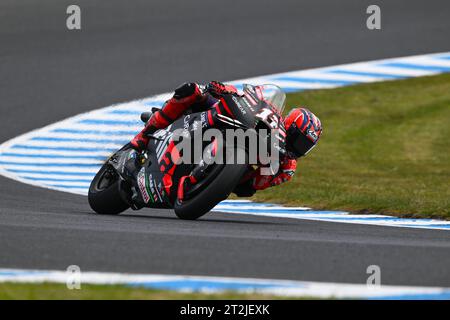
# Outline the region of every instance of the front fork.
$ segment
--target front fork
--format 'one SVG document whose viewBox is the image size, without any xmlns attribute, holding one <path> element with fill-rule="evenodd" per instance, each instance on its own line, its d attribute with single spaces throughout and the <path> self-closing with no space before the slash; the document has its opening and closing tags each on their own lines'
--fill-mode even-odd
<svg viewBox="0 0 450 320">
<path fill-rule="evenodd" d="M 179 201 L 183 201 L 187 192 L 189 191 L 189 188 L 198 183 L 206 177 L 206 170 L 208 169 L 209 165 L 203 160 L 201 160 L 199 164 L 193 169 L 189 175 L 185 176 L 184 176 L 180 179 L 179 184 L 177 191 L 177 197 Z"/>
<path fill-rule="evenodd" d="M 185 198 L 186 194 L 189 190 L 189 188 L 193 186 L 201 181 L 205 178 L 207 174 L 207 170 L 213 161 L 212 162 L 213 157 L 217 154 L 217 143 L 214 139 L 204 150 L 203 154 L 210 157 L 206 163 L 204 159 L 201 159 L 198 165 L 193 169 L 189 175 L 184 176 L 180 179 L 177 191 L 177 197 L 180 202 Z"/>
</svg>

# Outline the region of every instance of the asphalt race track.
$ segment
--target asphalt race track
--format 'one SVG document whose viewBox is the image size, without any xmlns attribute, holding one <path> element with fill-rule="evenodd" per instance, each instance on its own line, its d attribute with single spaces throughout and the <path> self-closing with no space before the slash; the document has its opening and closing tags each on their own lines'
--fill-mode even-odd
<svg viewBox="0 0 450 320">
<path fill-rule="evenodd" d="M 262 0 L 214 2 L 210 1 L 76 1 L 82 10 L 82 31 L 68 31 L 65 24 L 67 7 L 72 1 L 3 0 L 0 4 L 0 142 L 81 112 L 170 90 L 184 81 L 230 80 L 270 73 L 360 61 L 450 50 L 450 2 L 446 0 L 377 1 L 382 9 L 382 31 L 369 31 L 366 27 L 366 8 L 372 2 L 359 0 L 271 1 Z M 213 213 L 195 222 L 177 220 L 171 211 L 157 210 L 130 211 L 120 216 L 101 216 L 92 214 L 85 197 L 37 188 L 0 177 L 0 268 L 64 269 L 73 264 L 81 266 L 81 270 L 252 277 L 355 283 L 366 283 L 368 265 L 381 266 L 383 284 L 441 286 L 450 286 L 450 233 L 446 231 L 385 227 Z"/>
</svg>

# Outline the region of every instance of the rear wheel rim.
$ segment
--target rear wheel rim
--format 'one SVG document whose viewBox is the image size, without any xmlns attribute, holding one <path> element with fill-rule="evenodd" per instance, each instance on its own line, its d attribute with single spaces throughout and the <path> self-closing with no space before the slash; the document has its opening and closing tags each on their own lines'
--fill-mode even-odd
<svg viewBox="0 0 450 320">
<path fill-rule="evenodd" d="M 103 191 L 107 189 L 117 181 L 117 175 L 114 171 L 110 166 L 106 166 L 103 173 L 99 176 L 98 180 L 94 183 L 94 187 L 97 192 L 99 192 Z"/>
</svg>

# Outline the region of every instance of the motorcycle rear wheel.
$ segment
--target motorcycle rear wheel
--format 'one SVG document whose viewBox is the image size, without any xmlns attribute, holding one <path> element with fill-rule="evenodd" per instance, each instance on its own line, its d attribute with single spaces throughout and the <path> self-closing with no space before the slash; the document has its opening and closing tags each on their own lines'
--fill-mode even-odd
<svg viewBox="0 0 450 320">
<path fill-rule="evenodd" d="M 110 168 L 110 164 L 105 163 L 93 179 L 89 188 L 88 199 L 90 206 L 96 213 L 106 215 L 116 215 L 121 213 L 131 207 L 122 198 L 119 186 L 120 180 L 116 173 L 115 179 L 110 181 L 105 181 L 106 177 L 105 176 Z"/>
</svg>

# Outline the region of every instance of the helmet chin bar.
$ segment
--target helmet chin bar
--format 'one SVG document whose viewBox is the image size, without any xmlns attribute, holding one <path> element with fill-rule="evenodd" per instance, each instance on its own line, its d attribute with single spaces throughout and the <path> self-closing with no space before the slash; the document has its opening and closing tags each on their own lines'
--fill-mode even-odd
<svg viewBox="0 0 450 320">
<path fill-rule="evenodd" d="M 316 144 L 314 144 L 309 150 L 305 152 L 303 156 L 305 156 L 318 145 Z"/>
</svg>

